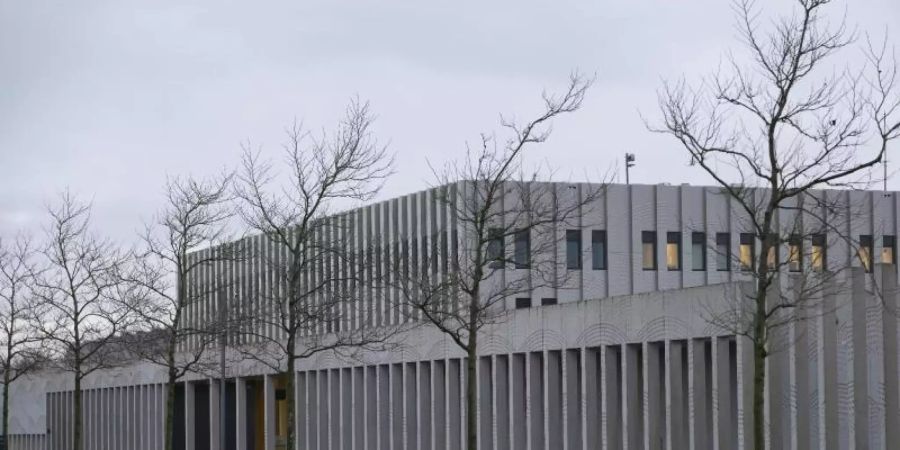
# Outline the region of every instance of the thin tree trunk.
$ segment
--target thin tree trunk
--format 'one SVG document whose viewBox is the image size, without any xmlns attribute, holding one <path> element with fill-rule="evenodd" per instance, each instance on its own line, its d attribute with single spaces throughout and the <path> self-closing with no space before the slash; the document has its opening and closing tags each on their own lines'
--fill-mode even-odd
<svg viewBox="0 0 900 450">
<path fill-rule="evenodd" d="M 2 425 L 3 429 L 3 445 L 2 449 L 5 450 L 9 448 L 9 389 L 10 383 L 8 370 L 4 374 L 3 408 L 3 421 Z"/>
<path fill-rule="evenodd" d="M 754 367 L 753 390 L 753 435 L 754 439 L 753 446 L 755 450 L 765 450 L 764 434 L 765 430 L 765 400 L 764 393 L 766 380 L 765 375 L 765 362 L 767 355 L 766 349 L 767 335 L 766 313 L 767 295 L 766 286 L 762 277 L 765 277 L 765 263 L 761 261 L 762 273 L 757 283 L 756 304 L 756 309 L 754 325 Z M 768 257 L 765 252 L 760 258 Z"/>
<path fill-rule="evenodd" d="M 295 406 L 294 383 L 295 361 L 295 356 L 289 356 L 287 364 L 287 379 L 285 383 L 287 418 L 287 428 L 286 450 L 294 450 L 296 437 L 295 434 L 295 426 L 294 421 L 296 404 Z M 291 352 L 294 352 L 293 347 L 289 347 Z"/>
<path fill-rule="evenodd" d="M 477 361 L 477 332 L 471 332 L 467 350 L 466 373 L 466 421 L 467 425 L 466 434 L 466 446 L 467 450 L 477 450 L 477 403 L 478 399 L 477 394 L 477 377 L 476 373 Z"/>
<path fill-rule="evenodd" d="M 175 437 L 174 432 L 175 394 L 176 392 L 176 376 L 174 372 L 170 371 L 168 376 L 167 385 L 167 390 L 164 433 L 164 450 L 173 450 Z"/>
<path fill-rule="evenodd" d="M 80 374 L 76 374 L 75 378 L 73 395 L 74 399 L 73 404 L 73 414 L 74 420 L 73 433 L 72 437 L 73 441 L 72 450 L 80 450 L 83 448 L 82 443 L 82 401 L 81 378 Z"/>
</svg>

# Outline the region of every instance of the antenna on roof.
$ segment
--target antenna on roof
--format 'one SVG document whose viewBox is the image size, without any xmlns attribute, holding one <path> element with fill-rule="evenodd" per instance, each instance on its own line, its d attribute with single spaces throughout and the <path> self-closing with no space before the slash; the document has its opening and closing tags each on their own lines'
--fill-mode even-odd
<svg viewBox="0 0 900 450">
<path fill-rule="evenodd" d="M 630 179 L 629 168 L 634 167 L 636 159 L 634 153 L 625 153 L 625 160 L 626 180 L 626 184 L 630 184 Z"/>
</svg>

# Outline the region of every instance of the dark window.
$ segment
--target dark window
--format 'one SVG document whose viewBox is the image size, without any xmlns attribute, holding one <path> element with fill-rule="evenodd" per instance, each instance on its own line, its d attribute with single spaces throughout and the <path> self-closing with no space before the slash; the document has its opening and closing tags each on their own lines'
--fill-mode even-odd
<svg viewBox="0 0 900 450">
<path fill-rule="evenodd" d="M 566 230 L 566 255 L 567 269 L 573 269 L 577 270 L 582 268 L 582 245 L 581 230 Z"/>
<path fill-rule="evenodd" d="M 802 236 L 793 233 L 789 238 L 788 247 L 789 245 L 788 263 L 789 271 L 794 272 L 798 272 L 802 271 L 803 263 L 803 253 Z"/>
<path fill-rule="evenodd" d="M 730 241 L 731 241 L 730 233 L 716 233 L 716 266 L 718 271 L 730 271 L 731 253 Z"/>
<path fill-rule="evenodd" d="M 668 232 L 666 237 L 667 241 L 666 246 L 666 262 L 668 270 L 673 271 L 681 270 L 682 257 L 681 254 L 681 232 Z"/>
<path fill-rule="evenodd" d="M 515 233 L 514 256 L 514 264 L 516 269 L 525 269 L 529 267 L 530 263 L 530 230 L 523 230 Z"/>
<path fill-rule="evenodd" d="M 883 243 L 881 263 L 885 264 L 896 264 L 896 240 L 895 236 L 891 235 L 884 235 L 883 238 Z"/>
<path fill-rule="evenodd" d="M 557 304 L 557 298 L 542 298 L 541 300 L 541 304 L 542 306 L 555 305 Z"/>
<path fill-rule="evenodd" d="M 594 270 L 603 270 L 607 269 L 607 252 L 606 248 L 607 244 L 606 230 L 592 230 L 592 266 Z"/>
<path fill-rule="evenodd" d="M 815 234 L 810 237 L 812 242 L 811 263 L 813 270 L 822 271 L 827 270 L 827 238 L 825 234 Z"/>
<path fill-rule="evenodd" d="M 642 231 L 642 264 L 643 270 L 657 270 L 656 251 L 656 231 Z"/>
<path fill-rule="evenodd" d="M 523 298 L 516 298 L 515 301 L 515 305 L 516 309 L 520 309 L 529 308 L 532 306 L 532 301 L 530 297 L 527 297 Z"/>
<path fill-rule="evenodd" d="M 871 272 L 873 267 L 873 235 L 859 235 L 859 242 L 858 257 L 866 272 Z"/>
<path fill-rule="evenodd" d="M 702 232 L 693 232 L 691 237 L 692 241 L 691 255 L 692 263 L 692 270 L 697 271 L 702 271 L 706 270 L 706 234 Z"/>
<path fill-rule="evenodd" d="M 740 270 L 747 271 L 753 270 L 754 263 L 755 243 L 755 238 L 753 234 L 749 233 L 740 233 L 739 239 L 740 239 L 739 254 Z"/>
<path fill-rule="evenodd" d="M 499 268 L 503 267 L 504 248 L 503 247 L 503 233 L 502 229 L 496 228 L 491 228 L 488 232 L 487 260 L 488 260 L 491 268 Z M 423 248 L 426 248 L 423 244 Z"/>
</svg>

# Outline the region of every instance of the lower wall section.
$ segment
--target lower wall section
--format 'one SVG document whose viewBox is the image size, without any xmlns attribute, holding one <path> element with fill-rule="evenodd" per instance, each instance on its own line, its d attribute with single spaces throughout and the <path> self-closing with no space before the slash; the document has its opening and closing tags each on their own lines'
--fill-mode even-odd
<svg viewBox="0 0 900 450">
<path fill-rule="evenodd" d="M 165 390 L 163 384 L 145 385 L 91 389 L 83 391 L 83 441 L 85 450 L 106 449 L 155 450 L 163 447 L 164 408 Z M 71 413 L 73 406 L 73 392 L 47 393 L 47 450 L 66 449 L 72 448 L 73 419 Z"/>
<path fill-rule="evenodd" d="M 19 434 L 17 435 L 13 435 L 5 436 L 6 442 L 6 449 L 11 450 L 45 450 L 46 446 L 46 439 L 45 435 L 39 434 Z"/>
<path fill-rule="evenodd" d="M 654 449 L 711 448 L 712 436 L 719 436 L 719 448 L 738 448 L 737 344 L 732 337 L 711 338 L 493 355 L 481 358 L 477 367 L 479 398 L 477 427 L 480 450 L 539 449 Z M 439 360 L 308 371 L 297 373 L 298 429 L 299 449 L 462 449 L 465 436 L 465 359 Z"/>
</svg>

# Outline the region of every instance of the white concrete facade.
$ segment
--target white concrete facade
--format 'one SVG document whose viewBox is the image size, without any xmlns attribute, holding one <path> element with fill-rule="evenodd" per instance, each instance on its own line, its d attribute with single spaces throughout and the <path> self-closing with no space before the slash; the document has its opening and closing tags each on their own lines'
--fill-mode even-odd
<svg viewBox="0 0 900 450">
<path fill-rule="evenodd" d="M 726 298 L 747 287 L 739 270 L 716 270 L 716 233 L 728 233 L 731 251 L 736 255 L 744 225 L 736 208 L 715 187 L 614 185 L 574 223 L 558 226 L 561 237 L 567 229 L 581 230 L 581 269 L 571 269 L 563 286 L 532 292 L 534 306 L 543 298 L 556 298 L 560 304 L 515 310 L 514 299 L 508 299 L 509 317 L 485 331 L 479 364 L 479 436 L 481 449 L 744 449 L 750 446 L 751 355 L 748 342 L 711 325 L 705 317 Z M 896 265 L 885 265 L 874 273 L 875 283 L 861 269 L 846 273 L 846 291 L 822 299 L 815 319 L 791 325 L 779 338 L 793 343 L 768 359 L 768 444 L 771 449 L 888 448 L 900 438 L 900 407 Z M 436 330 L 424 326 L 401 339 L 412 344 L 395 353 L 367 353 L 362 361 L 346 362 L 325 354 L 301 362 L 296 372 L 298 412 L 294 425 L 302 449 L 461 449 L 464 429 L 462 352 Z M 219 448 L 257 450 L 250 434 L 262 433 L 262 449 L 276 449 L 276 389 L 273 375 L 249 364 L 232 367 L 229 384 L 220 388 L 217 380 L 191 379 L 183 387 L 183 449 L 199 450 L 198 441 Z M 86 449 L 161 448 L 162 372 L 143 363 L 90 377 L 86 385 Z M 429 190 L 351 211 L 339 217 L 350 225 L 353 249 L 373 245 L 382 256 L 438 255 L 432 271 L 440 275 L 457 248 L 465 248 L 465 232 Z M 40 374 L 14 386 L 12 433 L 23 436 L 9 448 L 66 448 L 68 381 L 61 374 Z M 900 236 L 895 193 L 827 191 L 854 212 L 838 226 L 849 236 L 872 236 L 872 254 L 881 256 L 885 236 Z M 240 281 L 191 306 L 190 318 L 214 317 L 220 294 L 241 308 L 266 309 L 255 294 L 279 282 L 265 273 L 262 259 L 210 268 L 191 288 L 226 277 Z M 855 250 L 842 239 L 829 239 L 827 256 L 832 266 L 859 265 Z M 391 298 L 372 297 L 377 324 L 397 324 L 403 315 L 391 309 Z M 642 267 L 642 232 L 656 231 L 656 271 Z M 680 270 L 666 268 L 666 240 L 669 232 L 680 234 Z M 704 233 L 705 270 L 692 270 L 692 233 Z M 594 269 L 592 231 L 605 232 L 605 269 Z M 217 445 L 219 408 L 232 409 L 228 442 Z M 258 400 L 264 407 L 261 429 L 248 416 L 248 405 Z M 280 257 L 258 236 L 248 239 L 263 257 Z M 588 188 L 557 185 L 561 201 Z M 504 267 L 499 278 L 529 276 L 527 270 Z M 233 398 L 220 406 L 216 390 L 225 388 Z M 360 326 L 362 317 L 354 317 L 345 326 Z M 465 191 L 464 184 L 438 188 Z M 557 258 L 566 261 L 564 245 Z"/>
</svg>

